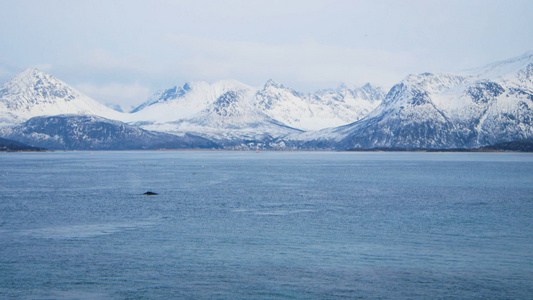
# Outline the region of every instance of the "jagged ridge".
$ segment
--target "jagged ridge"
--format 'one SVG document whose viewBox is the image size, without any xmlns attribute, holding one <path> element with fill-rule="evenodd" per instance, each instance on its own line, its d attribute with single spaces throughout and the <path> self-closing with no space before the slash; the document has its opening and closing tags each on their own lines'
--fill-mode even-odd
<svg viewBox="0 0 533 300">
<path fill-rule="evenodd" d="M 310 135 L 292 136 L 290 143 L 303 143 L 307 147 L 315 147 L 319 144 L 338 149 L 386 147 L 417 148 L 474 148 L 506 141 L 525 139 L 533 137 L 533 86 L 532 81 L 533 55 L 524 55 L 518 58 L 505 61 L 477 70 L 481 73 L 462 75 L 425 73 L 406 77 L 403 81 L 392 88 L 378 107 L 366 117 L 354 123 L 331 130 L 326 130 Z"/>
</svg>

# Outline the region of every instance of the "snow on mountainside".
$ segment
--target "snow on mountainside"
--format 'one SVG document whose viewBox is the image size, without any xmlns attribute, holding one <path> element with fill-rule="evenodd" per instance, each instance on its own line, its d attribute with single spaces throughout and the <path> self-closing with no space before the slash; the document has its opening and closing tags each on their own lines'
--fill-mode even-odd
<svg viewBox="0 0 533 300">
<path fill-rule="evenodd" d="M 119 113 L 82 94 L 56 78 L 31 68 L 17 75 L 0 89 L 0 124 L 19 124 L 33 117 L 65 114 L 101 116 L 134 124 L 146 129 L 176 134 L 193 133 L 231 148 L 259 146 L 290 149 L 337 149 L 387 147 L 420 148 L 475 148 L 496 143 L 533 138 L 533 51 L 523 55 L 475 69 L 456 73 L 426 73 L 410 75 L 397 84 L 385 95 L 381 89 L 368 84 L 360 88 L 341 87 L 335 90 L 325 90 L 312 93 L 300 93 L 269 80 L 262 88 L 257 89 L 233 80 L 218 81 L 214 83 L 192 82 L 158 92 L 131 113 Z M 83 133 L 69 127 L 69 139 L 79 132 L 79 140 L 84 139 Z M 22 136 L 29 139 L 40 137 L 26 131 Z M 83 120 L 70 116 L 67 124 Z M 41 123 L 44 127 L 54 119 Z M 26 128 L 37 128 L 26 124 Z"/>
<path fill-rule="evenodd" d="M 378 107 L 366 117 L 349 125 L 316 133 L 292 137 L 292 143 L 303 142 L 311 147 L 318 144 L 340 149 L 380 147 L 433 148 L 471 148 L 514 140 L 533 138 L 533 55 L 526 54 L 519 57 L 486 66 L 467 73 L 449 74 L 436 74 L 426 73 L 415 75 L 410 75 L 392 88 Z"/>
<path fill-rule="evenodd" d="M 374 87 L 369 84 L 357 89 L 350 89 L 344 86 L 336 90 L 327 90 L 306 94 L 300 93 L 269 80 L 265 85 L 263 89 L 257 92 L 256 97 L 256 106 L 272 118 L 280 121 L 289 126 L 305 130 L 317 130 L 329 127 L 334 127 L 347 124 L 358 120 L 365 116 L 379 104 L 384 96 L 384 91 L 378 87 Z"/>
<path fill-rule="evenodd" d="M 489 64 L 482 67 L 472 69 L 464 71 L 457 73 L 462 76 L 488 79 L 491 79 L 503 77 L 509 74 L 513 74 L 517 72 L 525 67 L 533 61 L 533 50 L 525 53 L 519 56 L 515 57 L 505 60 Z"/>
<path fill-rule="evenodd" d="M 374 87 L 369 84 L 357 89 L 351 89 L 344 87 L 337 90 L 326 90 L 308 94 L 300 93 L 269 80 L 262 89 L 258 91 L 237 81 L 226 80 L 210 84 L 203 82 L 196 82 L 188 83 L 181 87 L 175 87 L 160 91 L 153 96 L 146 102 L 134 110 L 133 120 L 146 123 L 159 123 L 176 122 L 189 119 L 215 102 L 220 96 L 229 91 L 237 92 L 245 90 L 247 94 L 254 91 L 255 95 L 251 103 L 266 115 L 288 126 L 304 130 L 313 130 L 342 125 L 358 120 L 364 116 L 378 105 L 384 96 L 383 90 L 378 87 Z"/>
<path fill-rule="evenodd" d="M 132 121 L 150 123 L 162 123 L 179 121 L 180 120 L 190 118 L 204 109 L 225 93 L 230 91 L 249 90 L 253 90 L 253 88 L 235 80 L 222 80 L 211 84 L 203 81 L 186 83 L 183 87 L 175 87 L 160 91 L 148 99 L 148 101 L 133 110 L 130 119 Z"/>
<path fill-rule="evenodd" d="M 130 113 L 122 113 L 120 107 L 113 109 L 94 100 L 71 87 L 62 81 L 35 69 L 27 69 L 17 75 L 3 86 L 0 92 L 0 124 L 5 125 L 19 124 L 33 117 L 69 114 L 78 115 L 94 115 L 114 120 L 118 120 L 147 129 L 177 134 L 194 133 L 227 144 L 237 144 L 247 141 L 266 143 L 274 139 L 306 130 L 334 126 L 351 122 L 362 117 L 378 104 L 383 96 L 381 89 L 367 85 L 358 89 L 341 88 L 337 90 L 326 90 L 311 94 L 301 94 L 270 81 L 260 90 L 251 87 L 235 80 L 223 80 L 212 83 L 202 82 L 190 82 L 181 87 L 176 86 L 172 88 L 160 91 Z"/>
<path fill-rule="evenodd" d="M 190 82 L 181 87 L 175 87 L 158 92 L 131 114 L 130 122 L 138 125 L 145 129 L 171 133 L 179 133 L 188 132 L 209 138 L 225 145 L 239 145 L 246 141 L 265 144 L 274 139 L 301 132 L 303 130 L 318 129 L 346 124 L 360 119 L 379 104 L 384 95 L 382 90 L 369 84 L 357 89 L 342 87 L 336 90 L 327 90 L 307 94 L 299 93 L 269 80 L 260 91 L 236 81 L 226 80 L 211 84 L 204 82 Z"/>
<path fill-rule="evenodd" d="M 83 94 L 62 81 L 48 74 L 41 72 L 36 69 L 29 68 L 18 74 L 0 88 L 0 123 L 7 124 L 12 124 L 22 122 L 32 117 L 36 116 L 66 114 L 90 114 L 97 115 L 112 119 L 120 119 L 122 114 L 111 109 Z"/>
<path fill-rule="evenodd" d="M 182 87 L 175 86 L 172 88 L 158 91 L 144 103 L 130 111 L 132 113 L 137 112 L 147 107 L 158 103 L 162 103 L 183 96 L 192 89 L 189 83 L 187 83 Z"/>
<path fill-rule="evenodd" d="M 144 125 L 143 128 L 151 130 L 176 133 L 180 133 L 187 132 L 206 137 L 227 146 L 233 146 L 248 142 L 255 143 L 266 143 L 276 137 L 282 136 L 300 131 L 286 126 L 264 114 L 252 105 L 253 96 L 253 92 L 249 90 L 241 90 L 237 91 L 229 91 L 220 96 L 206 108 L 201 111 L 190 118 L 174 122 L 170 122 L 159 124 Z"/>
</svg>

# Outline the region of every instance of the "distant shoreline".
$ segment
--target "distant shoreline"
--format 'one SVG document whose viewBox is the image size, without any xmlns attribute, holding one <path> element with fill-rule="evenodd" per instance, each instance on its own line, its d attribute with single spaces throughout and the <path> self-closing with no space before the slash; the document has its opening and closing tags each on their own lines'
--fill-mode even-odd
<svg viewBox="0 0 533 300">
<path fill-rule="evenodd" d="M 151 149 L 60 149 L 52 150 L 26 145 L 19 142 L 0 138 L 0 152 L 41 152 L 64 151 L 74 152 L 75 151 L 213 151 L 230 152 L 234 151 L 241 152 L 251 151 L 249 152 L 279 151 L 296 152 L 301 151 L 305 152 L 314 151 L 339 152 L 453 152 L 460 153 L 471 152 L 475 153 L 499 152 L 516 152 L 533 153 L 533 139 L 520 140 L 516 141 L 499 143 L 493 145 L 476 148 L 417 148 L 395 147 L 354 148 L 345 150 L 323 149 L 231 149 L 189 148 L 167 149 L 169 148 Z"/>
<path fill-rule="evenodd" d="M 486 149 L 482 148 L 468 149 L 459 148 L 461 149 L 437 149 L 415 148 L 354 148 L 356 149 L 343 150 L 346 152 L 441 152 L 460 153 L 464 153 L 468 152 L 473 153 L 479 153 L 502 152 L 520 152 L 529 153 L 533 152 L 533 150 L 516 150 L 494 149 Z"/>
</svg>

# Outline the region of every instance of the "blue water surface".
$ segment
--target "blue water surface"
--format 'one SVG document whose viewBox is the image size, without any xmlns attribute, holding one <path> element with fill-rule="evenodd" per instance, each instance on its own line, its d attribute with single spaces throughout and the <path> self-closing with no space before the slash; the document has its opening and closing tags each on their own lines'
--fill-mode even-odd
<svg viewBox="0 0 533 300">
<path fill-rule="evenodd" d="M 454 298 L 483 299 L 533 299 L 533 155 L 517 153 L 398 153 L 260 152 L 131 151 L 111 152 L 0 153 L 0 299 L 323 299 L 346 298 L 379 299 L 431 299 Z M 146 191 L 157 192 L 158 196 L 143 196 Z"/>
</svg>

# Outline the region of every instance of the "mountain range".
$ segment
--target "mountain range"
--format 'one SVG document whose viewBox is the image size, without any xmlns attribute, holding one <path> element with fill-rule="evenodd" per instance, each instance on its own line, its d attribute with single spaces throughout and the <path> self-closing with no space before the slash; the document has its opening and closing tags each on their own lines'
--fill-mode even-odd
<svg viewBox="0 0 533 300">
<path fill-rule="evenodd" d="M 392 147 L 413 148 L 474 148 L 533 137 L 533 51 L 517 57 L 463 72 L 411 74 L 395 85 L 386 93 L 382 88 L 367 84 L 356 88 L 344 86 L 312 93 L 301 93 L 270 80 L 258 89 L 234 80 L 223 80 L 212 83 L 202 82 L 191 82 L 159 91 L 129 113 L 118 112 L 83 94 L 57 78 L 34 69 L 25 70 L 3 85 L 0 91 L 0 136 L 38 147 L 54 149 L 147 149 L 170 148 L 216 148 L 239 149 L 256 148 L 281 149 L 316 149 L 339 150 L 358 148 Z"/>
<path fill-rule="evenodd" d="M 376 109 L 363 118 L 348 125 L 284 137 L 285 144 L 299 147 L 325 149 L 340 149 L 390 147 L 415 148 L 475 148 L 502 142 L 526 139 L 533 137 L 533 51 L 524 55 L 476 69 L 454 74 L 444 73 L 426 73 L 409 75 L 399 83 L 393 86 Z"/>
<path fill-rule="evenodd" d="M 0 129 L 0 134 L 9 139 L 18 141 L 32 146 L 37 145 L 41 148 L 53 150 L 135 150 L 174 149 L 182 149 L 199 148 L 214 149 L 221 148 L 221 146 L 207 139 L 189 134 L 185 134 L 181 136 L 158 132 L 153 132 L 118 121 L 106 119 L 95 115 L 73 115 L 42 116 L 34 117 L 23 123 Z"/>
</svg>

